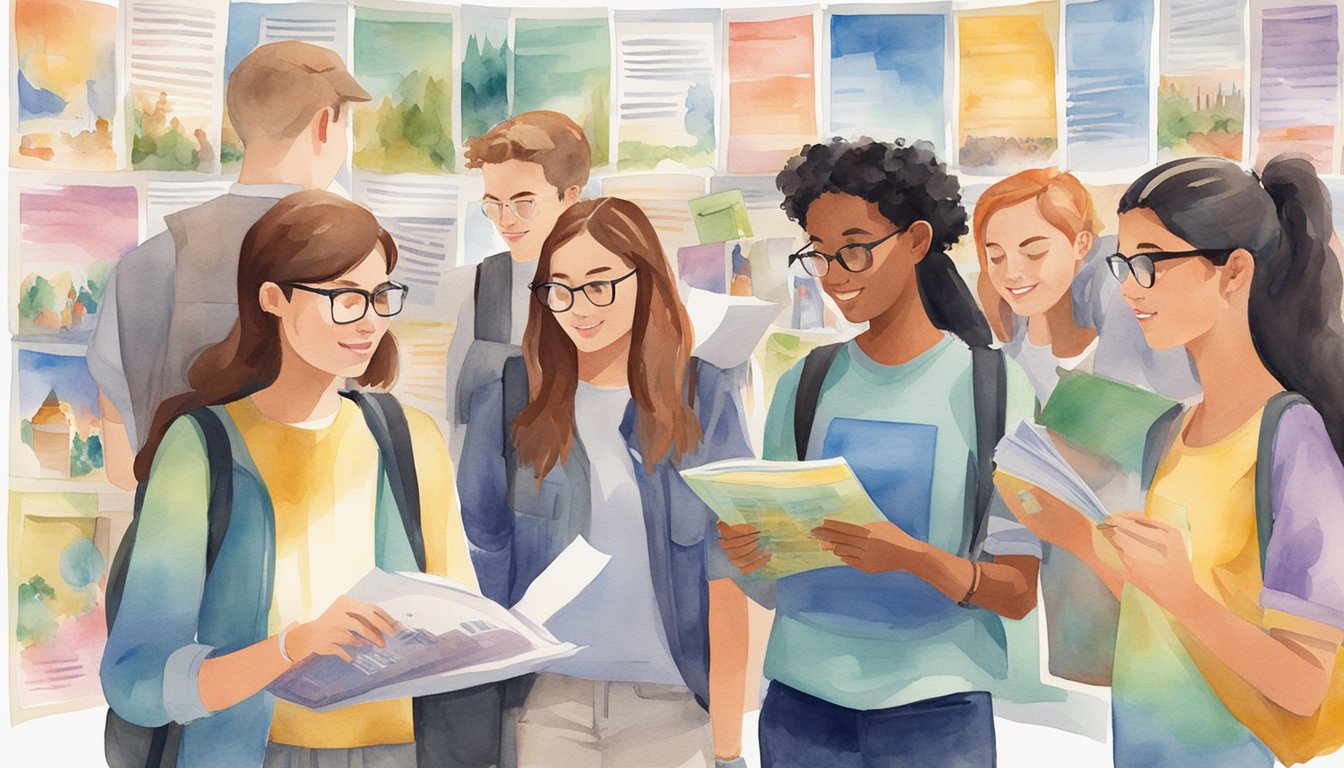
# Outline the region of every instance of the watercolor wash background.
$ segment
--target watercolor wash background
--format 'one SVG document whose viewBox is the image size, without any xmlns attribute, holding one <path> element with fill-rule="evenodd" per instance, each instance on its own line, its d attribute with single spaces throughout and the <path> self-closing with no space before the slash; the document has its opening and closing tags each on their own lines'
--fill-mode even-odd
<svg viewBox="0 0 1344 768">
<path fill-rule="evenodd" d="M 594 147 L 594 179 L 585 193 L 623 195 L 645 206 L 688 283 L 780 303 L 779 318 L 754 355 L 767 401 L 776 376 L 813 347 L 852 332 L 813 282 L 780 267 L 801 239 L 779 209 L 772 176 L 800 144 L 826 134 L 925 137 L 962 178 L 968 208 L 987 184 L 1021 167 L 1055 163 L 1076 171 L 1092 191 L 1107 229 L 1124 183 L 1158 161 L 1190 154 L 1216 154 L 1257 165 L 1278 151 L 1308 152 L 1336 196 L 1344 191 L 1339 2 L 1315 0 L 1146 0 L 922 2 L 771 8 L 761 0 L 745 0 L 709 10 L 652 10 L 637 0 L 601 7 L 506 8 L 433 3 L 328 1 L 230 3 L 225 0 L 11 0 L 7 184 L 11 357 L 7 574 L 10 722 L 78 708 L 10 731 L 28 764 L 83 764 L 60 750 L 100 755 L 101 723 L 95 668 L 103 639 L 101 578 L 130 515 L 130 498 L 105 482 L 96 407 L 82 354 L 110 264 L 137 242 L 164 229 L 163 216 L 223 193 L 237 171 L 241 148 L 223 107 L 228 73 L 257 43 L 304 39 L 337 50 L 376 99 L 354 111 L 350 161 L 337 184 L 376 213 L 403 247 L 399 277 L 412 285 L 412 304 L 397 324 L 405 358 L 399 395 L 443 420 L 447 410 L 441 384 L 457 306 L 470 289 L 470 267 L 502 246 L 478 208 L 480 180 L 465 170 L 460 142 L 519 110 L 558 108 L 582 123 Z M 1060 731 L 1004 722 L 1004 765 L 1073 765 L 1107 758 L 1105 746 Z M 703 242 L 694 200 L 740 190 L 751 236 Z M 952 254 L 968 275 L 976 268 L 969 241 Z M 1051 743 L 1064 752 L 1020 762 Z"/>
</svg>

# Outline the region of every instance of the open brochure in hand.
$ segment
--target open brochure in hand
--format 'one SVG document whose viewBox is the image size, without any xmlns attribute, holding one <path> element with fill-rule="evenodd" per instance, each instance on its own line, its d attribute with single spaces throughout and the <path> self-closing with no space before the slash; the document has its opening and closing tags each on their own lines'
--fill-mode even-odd
<svg viewBox="0 0 1344 768">
<path fill-rule="evenodd" d="M 405 627 L 382 646 L 348 646 L 353 663 L 334 656 L 312 656 L 299 663 L 267 687 L 276 696 L 320 711 L 370 701 L 411 697 L 462 689 L 538 671 L 553 661 L 573 655 L 580 647 L 557 640 L 543 624 L 591 582 L 610 559 L 579 538 L 541 574 L 512 611 L 454 582 L 430 575 L 372 571 L 347 592 L 350 597 L 380 606 Z"/>
<path fill-rule="evenodd" d="M 998 471 L 1016 477 L 1045 491 L 1077 510 L 1094 523 L 1099 523 L 1107 517 L 1108 511 L 1097 495 L 1059 451 L 1046 428 L 1023 420 L 999 442 L 995 452 L 995 460 Z"/>
<path fill-rule="evenodd" d="M 828 518 L 860 525 L 886 520 L 842 457 L 820 461 L 782 462 L 751 460 L 733 460 L 713 463 L 680 472 L 691 489 L 726 523 L 733 525 L 749 524 L 760 531 L 760 548 L 771 554 L 770 562 L 747 576 L 775 578 L 815 569 L 844 565 L 833 553 L 822 548 L 822 542 L 812 537 L 811 531 Z"/>
</svg>

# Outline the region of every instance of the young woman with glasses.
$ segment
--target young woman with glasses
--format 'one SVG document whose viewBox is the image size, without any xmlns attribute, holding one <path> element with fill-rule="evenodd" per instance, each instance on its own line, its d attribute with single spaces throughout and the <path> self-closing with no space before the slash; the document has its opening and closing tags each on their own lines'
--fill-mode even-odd
<svg viewBox="0 0 1344 768">
<path fill-rule="evenodd" d="M 135 465 L 144 496 L 118 616 L 107 644 L 101 676 L 110 705 L 124 718 L 144 726 L 184 723 L 178 764 L 248 766 L 403 766 L 417 763 L 411 699 L 372 702 L 320 713 L 276 698 L 263 689 L 297 663 L 316 653 L 350 659 L 349 646 L 382 643 L 400 627 L 384 611 L 342 595 L 376 565 L 392 571 L 416 568 L 408 540 L 381 523 L 398 516 L 385 508 L 380 451 L 358 405 L 338 394 L 348 381 L 384 389 L 397 377 L 397 348 L 388 323 L 402 308 L 408 288 L 389 278 L 398 258 L 395 243 L 368 210 L 324 191 L 304 191 L 282 199 L 250 229 L 242 245 L 238 273 L 239 318 L 228 338 L 206 351 L 191 369 L 192 391 L 164 402 Z M 476 583 L 453 487 L 453 474 L 439 430 L 426 414 L 405 408 L 418 482 L 426 570 L 472 585 Z M 206 583 L 207 510 L 211 492 L 204 435 L 185 413 L 210 405 L 230 434 L 235 458 L 231 524 Z M 214 649 L 197 630 L 207 621 L 258 625 L 254 643 Z M 228 591 L 240 568 L 270 578 L 270 603 L 241 605 Z M 246 523 L 257 516 L 238 505 L 261 509 L 268 533 L 250 550 Z"/>
<path fill-rule="evenodd" d="M 796 412 L 806 361 L 787 372 L 776 387 L 767 418 L 764 458 L 774 460 L 844 456 L 852 466 L 873 468 L 862 479 L 888 520 L 862 527 L 829 520 L 813 534 L 836 554 L 835 567 L 786 576 L 777 582 L 777 610 L 764 666 L 771 681 L 760 719 L 761 750 L 765 766 L 992 765 L 996 757 L 990 692 L 1009 675 L 1004 621 L 1026 616 L 1035 606 L 1039 545 L 1008 515 L 990 515 L 979 537 L 974 522 L 992 499 L 977 492 L 977 413 L 999 412 L 1009 425 L 1031 414 L 1033 398 L 1025 376 L 1010 361 L 999 370 L 999 387 L 974 384 L 976 347 L 990 342 L 989 328 L 945 251 L 967 230 L 958 184 L 926 143 L 881 142 L 865 139 L 809 145 L 777 177 L 786 212 L 803 228 L 810 244 L 791 258 L 814 275 L 850 322 L 868 324 L 867 331 L 839 347 L 819 383 L 807 443 L 799 448 Z M 769 561 L 753 528 L 724 526 L 719 540 L 734 564 L 749 573 Z M 976 394 L 993 390 L 992 401 L 976 402 Z"/>
<path fill-rule="evenodd" d="M 1204 398 L 1149 439 L 1150 483 L 1142 512 L 1113 513 L 1099 529 L 1049 495 L 1033 490 L 1038 509 L 1026 515 L 1016 494 L 1004 496 L 1025 523 L 1090 566 L 1121 600 L 1113 683 L 1114 750 L 1116 766 L 1273 765 L 1276 757 L 1260 735 L 1292 734 L 1299 747 L 1340 711 L 1326 715 L 1320 707 L 1344 662 L 1338 655 L 1344 632 L 1344 399 L 1344 324 L 1340 317 L 1342 272 L 1328 241 L 1333 230 L 1329 194 L 1307 160 L 1282 156 L 1270 160 L 1259 177 L 1229 161 L 1205 157 L 1173 161 L 1146 173 L 1130 186 L 1120 202 L 1119 252 L 1107 259 L 1149 343 L 1156 349 L 1185 348 L 1193 358 L 1203 386 Z M 1261 422 L 1277 402 L 1274 431 L 1261 432 Z M 1282 400 L 1284 391 L 1299 393 L 1305 400 Z M 1308 756 L 1282 757 L 1290 764 Z"/>
<path fill-rule="evenodd" d="M 1023 367 L 1041 404 L 1045 404 L 1059 379 L 1058 369 L 1080 370 L 1138 385 L 1179 401 L 1198 397 L 1199 389 L 1193 365 L 1183 350 L 1152 350 L 1107 269 L 1107 258 L 1115 249 L 1114 236 L 1099 236 L 1091 195 L 1074 175 L 1047 168 L 1024 170 L 987 188 L 976 201 L 972 229 L 981 270 L 976 288 L 992 329 L 1007 353 Z"/>
<path fill-rule="evenodd" d="M 1090 193 L 1076 177 L 1053 168 L 1025 170 L 989 186 L 976 201 L 972 229 L 981 270 L 976 289 L 991 326 L 1007 354 L 1022 366 L 1042 407 L 1048 401 L 1060 378 L 1059 370 L 1081 371 L 1133 384 L 1181 401 L 1197 397 L 1200 391 L 1194 367 L 1185 349 L 1155 350 L 1150 347 L 1107 266 L 1107 258 L 1115 249 L 1115 236 L 1100 236 Z M 1047 622 L 1050 672 L 1059 677 L 1095 685 L 1109 685 L 1119 604 L 1094 574 L 1066 551 L 1046 545 L 1043 552 L 1041 583 Z M 1126 481 L 1125 470 L 1115 463 L 1093 460 L 1087 464 L 1086 480 L 1103 493 L 1125 498 L 1133 484 Z"/>
<path fill-rule="evenodd" d="M 502 379 L 473 397 L 458 486 L 483 588 L 508 605 L 519 599 L 535 577 L 580 534 L 613 558 L 591 586 L 547 624 L 556 636 L 585 648 L 537 677 L 522 707 L 517 726 L 518 760 L 523 765 L 710 765 L 714 763 L 710 714 L 710 601 L 724 594 L 708 582 L 735 574 L 715 544 L 714 516 L 681 479 L 677 469 L 751 454 L 734 376 L 691 357 L 691 325 L 655 230 L 639 207 L 623 199 L 603 198 L 575 204 L 562 214 L 540 252 L 522 355 L 506 365 Z M 745 603 L 731 616 L 728 639 L 745 633 Z M 725 716 L 740 724 L 739 705 Z"/>
</svg>

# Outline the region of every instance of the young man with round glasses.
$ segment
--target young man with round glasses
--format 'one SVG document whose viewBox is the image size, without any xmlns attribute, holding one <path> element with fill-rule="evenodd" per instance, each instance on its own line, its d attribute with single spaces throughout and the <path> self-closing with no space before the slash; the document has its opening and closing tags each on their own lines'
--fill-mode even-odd
<svg viewBox="0 0 1344 768">
<path fill-rule="evenodd" d="M 466 143 L 467 167 L 480 169 L 484 180 L 483 210 L 510 249 L 488 257 L 475 268 L 475 289 L 460 310 L 447 361 L 447 400 L 452 427 L 450 443 L 454 459 L 459 457 L 473 393 L 501 375 L 505 360 L 517 354 L 527 319 L 528 288 L 543 244 L 560 215 L 577 201 L 589 178 L 592 151 L 581 128 L 567 116 L 550 110 L 521 113 Z"/>
</svg>

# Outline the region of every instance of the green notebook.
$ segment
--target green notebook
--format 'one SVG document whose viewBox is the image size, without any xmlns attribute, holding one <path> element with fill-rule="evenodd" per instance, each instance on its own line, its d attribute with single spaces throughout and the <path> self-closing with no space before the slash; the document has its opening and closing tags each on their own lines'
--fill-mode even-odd
<svg viewBox="0 0 1344 768">
<path fill-rule="evenodd" d="M 1149 428 L 1163 414 L 1176 405 L 1175 401 L 1133 385 L 1083 372 L 1060 370 L 1059 382 L 1036 421 L 1080 448 L 1115 461 L 1128 472 L 1138 472 L 1142 467 L 1143 452 Z"/>
</svg>

